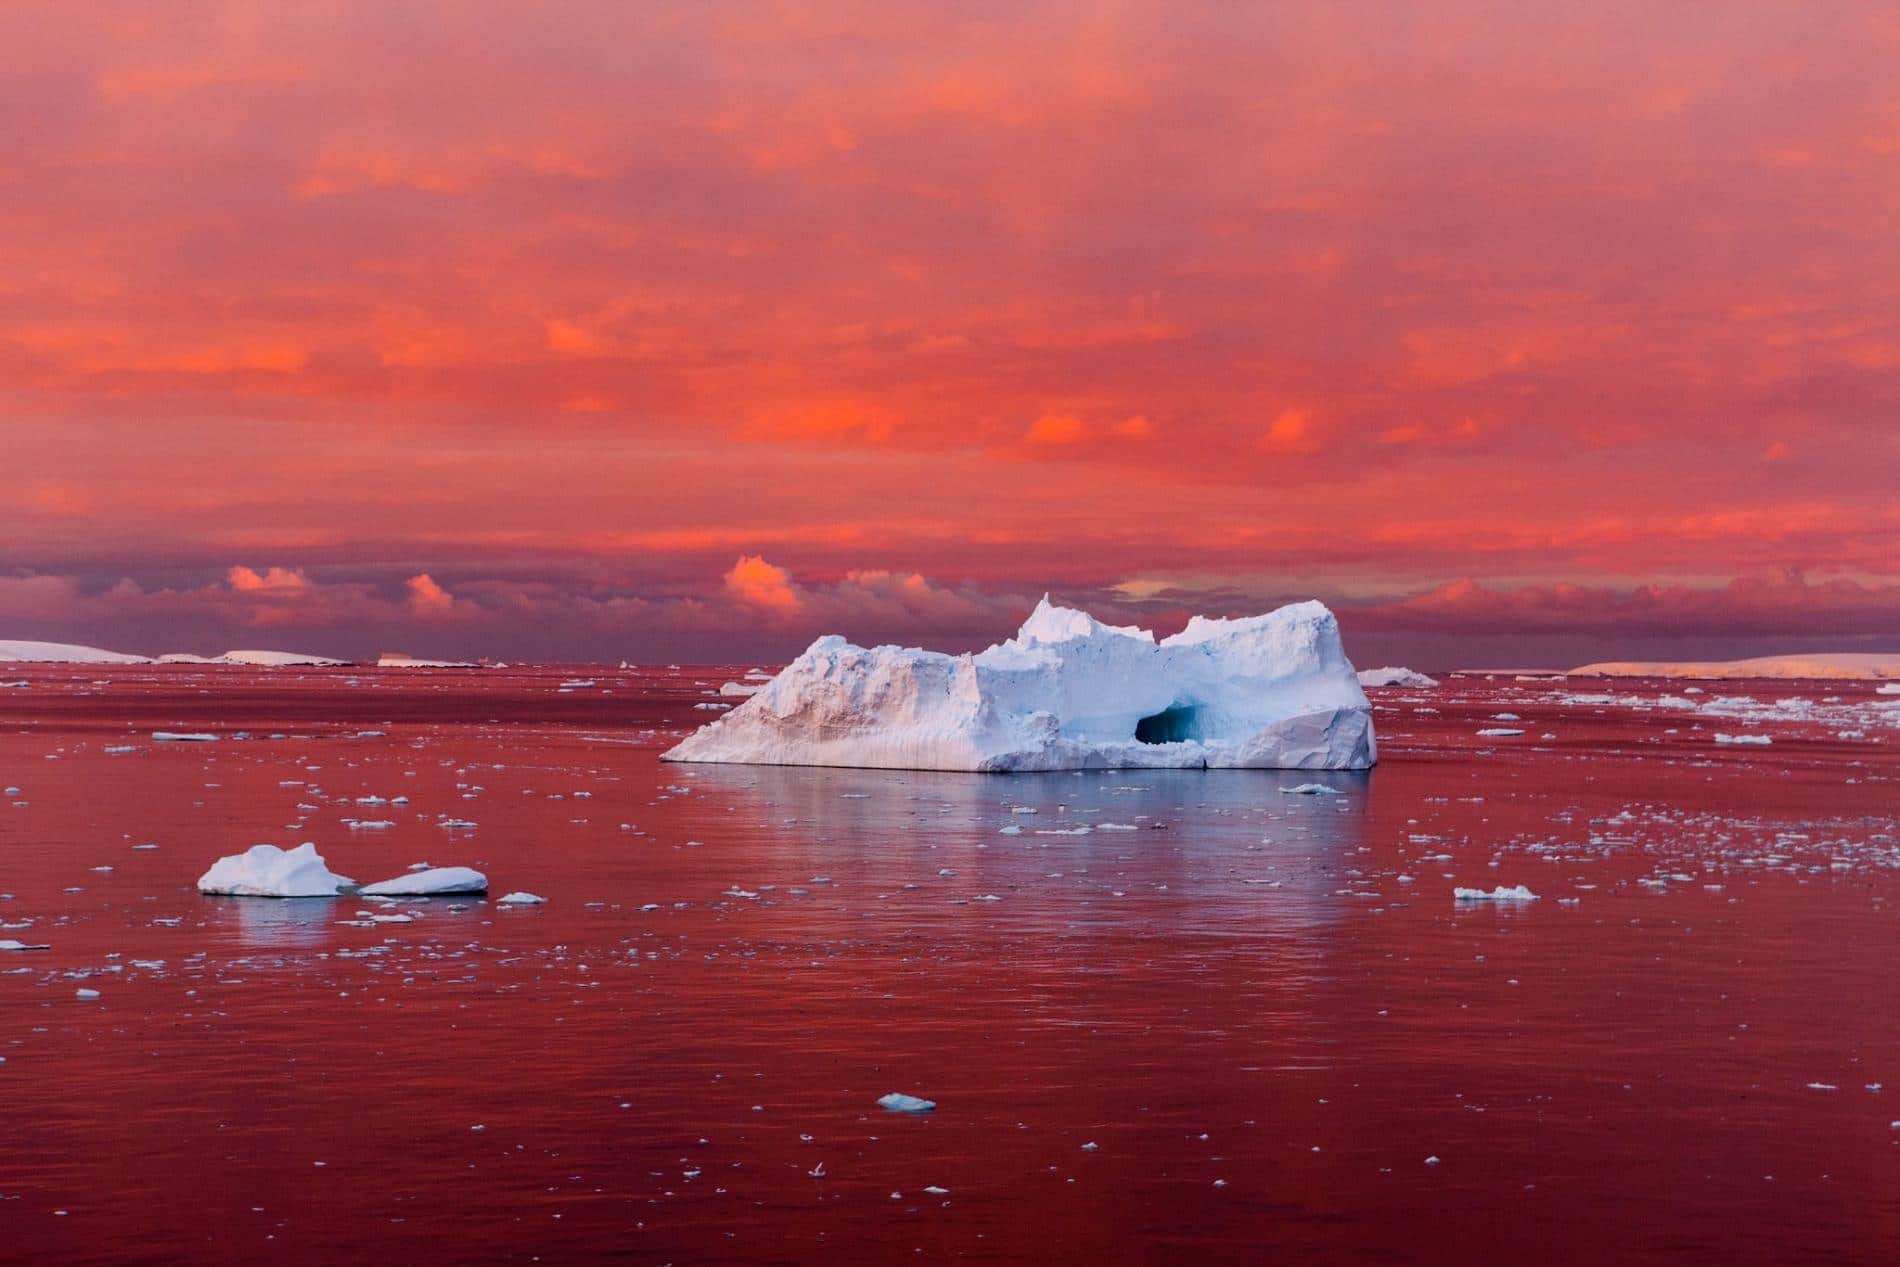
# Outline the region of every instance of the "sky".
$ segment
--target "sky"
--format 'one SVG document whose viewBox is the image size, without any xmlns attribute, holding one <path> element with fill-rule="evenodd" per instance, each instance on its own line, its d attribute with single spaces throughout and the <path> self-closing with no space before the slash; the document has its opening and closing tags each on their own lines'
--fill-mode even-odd
<svg viewBox="0 0 1900 1267">
<path fill-rule="evenodd" d="M 154 652 L 256 646 L 360 654 L 720 661 L 785 657 L 820 633 L 966 649 L 1006 635 L 1044 591 L 1115 620 L 1176 628 L 1192 610 L 1237 615 L 1312 596 L 1336 607 L 1355 661 L 1443 667 L 1900 647 L 1900 19 L 1892 4 L 1788 3 L 900 3 L 46 3 L 0 7 L 0 633 Z"/>
</svg>

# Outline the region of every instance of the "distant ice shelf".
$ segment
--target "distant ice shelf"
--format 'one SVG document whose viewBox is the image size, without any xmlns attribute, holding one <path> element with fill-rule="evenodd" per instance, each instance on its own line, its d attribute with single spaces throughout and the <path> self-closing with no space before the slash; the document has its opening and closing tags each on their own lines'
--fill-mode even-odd
<svg viewBox="0 0 1900 1267">
<path fill-rule="evenodd" d="M 1015 637 L 979 653 L 958 656 L 897 646 L 858 647 L 835 635 L 820 638 L 757 694 L 662 754 L 669 761 L 1009 772 L 1125 768 L 1232 768 L 1365 769 L 1377 760 L 1370 705 L 1344 653 L 1335 616 L 1319 602 L 1296 603 L 1263 615 L 1233 620 L 1195 616 L 1182 632 L 1158 641 L 1147 629 L 1104 625 L 1083 611 L 1055 606 L 1045 596 Z"/>
</svg>

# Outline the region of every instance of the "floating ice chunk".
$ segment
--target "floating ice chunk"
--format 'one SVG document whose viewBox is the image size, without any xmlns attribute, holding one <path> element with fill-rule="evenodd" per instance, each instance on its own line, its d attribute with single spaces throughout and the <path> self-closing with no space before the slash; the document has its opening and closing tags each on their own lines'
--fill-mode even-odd
<svg viewBox="0 0 1900 1267">
<path fill-rule="evenodd" d="M 743 697 L 755 694 L 765 689 L 766 682 L 754 681 L 730 681 L 720 685 L 719 695 L 730 697 Z"/>
<path fill-rule="evenodd" d="M 936 1102 L 902 1093 L 893 1092 L 880 1097 L 876 1103 L 888 1111 L 902 1113 L 925 1113 L 934 1112 L 937 1107 Z"/>
<path fill-rule="evenodd" d="M 154 741 L 163 742 L 208 742 L 217 741 L 217 734 L 202 732 L 180 732 L 154 731 L 151 736 Z"/>
<path fill-rule="evenodd" d="M 88 988 L 77 988 L 75 991 L 75 997 L 80 1000 L 91 1000 L 100 998 L 100 991 Z"/>
<path fill-rule="evenodd" d="M 1723 745 L 1769 745 L 1773 742 L 1769 735 L 1749 734 L 1734 734 L 1716 733 L 1713 742 Z"/>
<path fill-rule="evenodd" d="M 45 950 L 51 949 L 48 944 L 31 944 L 12 939 L 0 939 L 0 952 L 11 952 Z"/>
<path fill-rule="evenodd" d="M 1454 889 L 1454 900 L 1460 902 L 1472 901 L 1515 902 L 1538 900 L 1538 896 L 1525 885 L 1521 884 L 1511 888 L 1499 886 L 1492 890 L 1460 887 Z"/>
<path fill-rule="evenodd" d="M 1476 732 L 1479 737 L 1509 737 L 1523 735 L 1525 731 L 1519 728 L 1499 727 L 1481 729 Z"/>
<path fill-rule="evenodd" d="M 1360 671 L 1355 675 L 1361 687 L 1395 687 L 1426 688 L 1440 685 L 1439 681 L 1424 674 L 1408 668 L 1392 666 Z"/>
<path fill-rule="evenodd" d="M 529 905 L 545 903 L 546 899 L 540 896 L 524 891 L 516 891 L 506 894 L 498 900 L 498 904 L 509 905 Z"/>
<path fill-rule="evenodd" d="M 361 895 L 386 897 L 409 896 L 413 897 L 484 894 L 489 889 L 485 874 L 471 868 L 457 867 L 428 868 L 365 886 L 360 891 Z"/>
<path fill-rule="evenodd" d="M 337 896 L 340 889 L 354 882 L 329 871 L 313 843 L 307 842 L 287 851 L 270 844 L 258 844 L 241 854 L 220 858 L 198 881 L 199 892 L 211 895 L 289 898 Z"/>
<path fill-rule="evenodd" d="M 1341 795 L 1339 789 L 1317 783 L 1304 783 L 1293 787 L 1279 789 L 1283 794 L 1306 795 Z"/>
<path fill-rule="evenodd" d="M 1014 638 L 974 655 L 956 656 L 892 646 L 863 649 L 835 636 L 821 638 L 759 693 L 662 754 L 666 760 L 989 771 L 1125 768 L 1368 768 L 1377 761 L 1370 706 L 1342 650 L 1336 619 L 1323 605 L 1310 601 L 1244 620 L 1193 619 L 1183 631 L 1159 642 L 1146 630 L 1106 626 L 1081 611 L 1056 607 L 1044 599 Z"/>
</svg>

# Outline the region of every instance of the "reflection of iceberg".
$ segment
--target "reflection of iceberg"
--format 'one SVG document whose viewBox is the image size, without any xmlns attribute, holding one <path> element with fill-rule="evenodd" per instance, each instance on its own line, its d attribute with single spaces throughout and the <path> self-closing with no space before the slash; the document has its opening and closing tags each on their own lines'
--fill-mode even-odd
<svg viewBox="0 0 1900 1267">
<path fill-rule="evenodd" d="M 968 773 L 707 765 L 687 775 L 697 801 L 733 807 L 741 857 L 757 859 L 756 869 L 733 872 L 723 860 L 716 875 L 754 890 L 773 884 L 763 901 L 817 921 L 812 937 L 857 936 L 863 932 L 863 902 L 876 892 L 904 905 L 907 930 L 922 927 L 931 909 L 956 920 L 954 900 L 1001 894 L 991 913 L 1027 930 L 1074 931 L 1077 921 L 1163 920 L 1169 930 L 1330 927 L 1356 909 L 1333 896 L 1341 882 L 1333 865 L 1370 841 L 1369 814 L 1378 781 L 1366 772 L 1334 772 L 1322 777 L 1342 795 L 1317 797 L 1275 795 L 1314 776 L 1287 772 L 1240 779 L 1199 770 L 1155 770 L 1132 774 L 1027 773 L 1004 780 Z"/>
<path fill-rule="evenodd" d="M 287 948 L 318 943 L 329 939 L 333 931 L 332 924 L 338 917 L 335 904 L 328 902 L 264 901 L 244 901 L 219 904 L 215 909 L 220 912 L 235 911 L 238 935 L 247 946 Z"/>
<path fill-rule="evenodd" d="M 1341 646 L 1336 620 L 1323 605 L 1311 601 L 1239 621 L 1195 617 L 1183 632 L 1158 642 L 1144 629 L 1105 626 L 1083 612 L 1053 606 L 1045 598 L 1014 638 L 975 655 L 954 656 L 900 647 L 859 648 L 836 636 L 821 638 L 756 696 L 663 754 L 674 761 L 992 771 L 1041 771 L 1094 768 L 1213 768 L 1226 767 L 1364 769 L 1377 761 L 1369 705 Z"/>
</svg>

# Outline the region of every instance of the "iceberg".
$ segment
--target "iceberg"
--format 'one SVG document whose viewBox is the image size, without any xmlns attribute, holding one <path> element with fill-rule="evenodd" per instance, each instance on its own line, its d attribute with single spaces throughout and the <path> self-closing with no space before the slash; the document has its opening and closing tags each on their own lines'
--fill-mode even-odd
<svg viewBox="0 0 1900 1267">
<path fill-rule="evenodd" d="M 957 656 L 897 646 L 859 647 L 836 635 L 821 637 L 758 693 L 661 754 L 668 761 L 1002 772 L 1137 768 L 1365 769 L 1377 762 L 1370 705 L 1342 648 L 1336 618 L 1319 602 L 1296 603 L 1263 615 L 1232 620 L 1195 616 L 1182 632 L 1158 641 L 1148 630 L 1105 625 L 1083 611 L 1056 606 L 1045 596 L 1014 637 L 975 654 Z"/>
<path fill-rule="evenodd" d="M 1409 668 L 1394 666 L 1359 671 L 1356 678 L 1362 687 L 1395 687 L 1426 688 L 1440 685 L 1439 680 Z"/>
<path fill-rule="evenodd" d="M 198 881 L 199 892 L 210 895 L 290 898 L 338 896 L 340 890 L 355 883 L 351 879 L 331 873 L 311 842 L 287 851 L 270 844 L 256 844 L 244 853 L 220 858 Z"/>
<path fill-rule="evenodd" d="M 330 666 L 343 666 L 347 661 L 305 653 L 259 649 L 239 649 L 228 651 L 218 658 L 219 663 L 255 667 Z"/>
<path fill-rule="evenodd" d="M 360 895 L 374 897 L 474 895 L 487 893 L 488 883 L 485 874 L 468 867 L 455 866 L 425 869 L 365 886 L 359 890 Z"/>
</svg>

